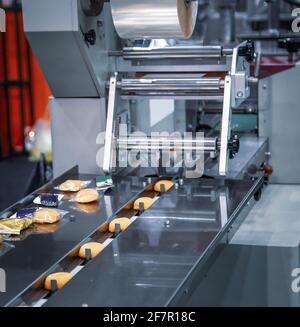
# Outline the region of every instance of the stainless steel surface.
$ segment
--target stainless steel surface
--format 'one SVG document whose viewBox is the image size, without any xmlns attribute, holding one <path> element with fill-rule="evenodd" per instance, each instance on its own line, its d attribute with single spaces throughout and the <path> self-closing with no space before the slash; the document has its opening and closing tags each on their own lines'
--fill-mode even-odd
<svg viewBox="0 0 300 327">
<path fill-rule="evenodd" d="M 181 38 L 188 38 L 192 35 L 195 25 L 197 17 L 198 5 L 194 0 L 188 3 L 182 0 L 112 0 L 110 1 L 113 19 L 115 27 L 120 37 L 126 39 L 140 39 Z"/>
<path fill-rule="evenodd" d="M 252 181 L 207 180 L 185 180 L 182 185 L 165 194 L 155 203 L 153 207 L 138 218 L 134 222 L 125 232 L 121 234 L 97 257 L 86 265 L 84 269 L 79 272 L 69 284 L 50 298 L 46 306 L 109 306 L 165 306 L 177 295 L 184 291 L 181 286 L 184 280 L 189 280 L 190 271 L 203 266 L 205 262 L 206 253 L 213 249 L 227 233 L 227 229 L 238 214 L 240 209 L 253 193 L 256 183 Z M 225 221 L 224 210 L 229 220 Z M 227 194 L 225 202 L 223 194 Z"/>
<path fill-rule="evenodd" d="M 116 57 L 116 69 L 118 72 L 122 72 L 126 73 L 131 72 L 146 72 L 151 73 L 155 72 L 159 73 L 164 72 L 170 72 L 170 66 L 172 66 L 172 72 L 183 73 L 190 72 L 188 73 L 193 73 L 197 72 L 201 73 L 206 72 L 222 72 L 230 70 L 231 62 L 231 58 L 227 57 L 219 59 L 214 58 L 208 59 L 196 59 L 190 58 L 188 61 L 186 58 L 180 59 L 173 58 L 154 60 L 151 59 L 151 63 L 149 63 L 149 60 L 125 60 L 121 57 Z"/>
<path fill-rule="evenodd" d="M 141 100 L 160 99 L 185 100 L 189 100 L 218 101 L 222 101 L 223 99 L 223 94 L 221 93 L 216 93 L 212 92 L 212 94 L 205 94 L 205 92 L 197 94 L 192 92 L 190 94 L 185 90 L 181 90 L 183 91 L 169 91 L 171 92 L 166 91 L 162 92 L 163 91 L 155 92 L 147 92 L 139 91 L 138 94 L 125 94 L 121 95 L 121 99 L 124 100 Z"/>
<path fill-rule="evenodd" d="M 228 146 L 228 142 L 231 136 L 231 120 L 232 110 L 231 105 L 232 105 L 231 101 L 232 93 L 232 80 L 231 76 L 226 76 L 225 81 L 225 85 L 223 105 L 222 119 L 221 128 L 221 143 L 219 163 L 219 174 L 225 177 L 228 170 L 229 152 Z"/>
<path fill-rule="evenodd" d="M 90 208 L 90 214 L 76 206 L 76 202 L 70 202 L 69 198 L 65 198 L 58 208 L 69 212 L 64 218 L 67 223 L 59 227 L 57 231 L 53 232 L 37 234 L 32 234 L 22 241 L 10 242 L 16 247 L 0 257 L 0 267 L 6 270 L 7 278 L 7 293 L 0 293 L 0 306 L 4 306 L 9 304 L 33 284 L 43 275 L 50 271 L 60 261 L 65 257 L 84 239 L 99 228 L 104 222 L 111 218 L 130 200 L 144 189 L 143 183 L 147 179 L 129 178 L 123 177 L 122 179 L 118 178 L 114 178 L 115 188 L 110 192 L 101 193 L 101 198 L 98 206 Z M 53 187 L 69 178 L 87 180 L 92 180 L 91 187 L 95 187 L 94 175 L 79 175 L 75 173 L 69 173 L 41 189 L 40 192 L 53 192 Z M 32 201 L 26 205 L 32 207 Z"/>
<path fill-rule="evenodd" d="M 231 104 L 233 108 L 237 108 L 239 106 L 249 97 L 250 93 L 250 89 L 248 79 L 250 76 L 250 64 L 244 57 L 239 55 L 239 52 L 242 47 L 246 45 L 246 42 L 243 42 L 233 49 L 231 69 L 230 73 L 232 77 L 232 104 Z"/>
<path fill-rule="evenodd" d="M 258 79 L 260 75 L 261 64 L 262 58 L 262 54 L 263 53 L 259 52 L 257 53 L 256 54 L 255 66 L 254 73 L 254 78 Z"/>
<path fill-rule="evenodd" d="M 122 54 L 124 59 L 127 60 L 160 59 L 168 59 L 173 58 L 178 59 L 182 58 L 189 59 L 204 59 L 215 58 L 220 59 L 224 54 L 222 46 L 167 46 L 166 47 L 156 48 L 157 47 L 151 48 L 136 47 L 128 48 L 123 48 Z"/>
<path fill-rule="evenodd" d="M 115 116 L 117 97 L 117 73 L 115 76 L 111 77 L 109 87 L 108 103 L 107 116 L 106 132 L 105 137 L 105 142 L 103 162 L 103 168 L 104 172 L 108 174 L 111 173 L 112 168 L 113 152 L 113 140 L 114 132 Z"/>
</svg>

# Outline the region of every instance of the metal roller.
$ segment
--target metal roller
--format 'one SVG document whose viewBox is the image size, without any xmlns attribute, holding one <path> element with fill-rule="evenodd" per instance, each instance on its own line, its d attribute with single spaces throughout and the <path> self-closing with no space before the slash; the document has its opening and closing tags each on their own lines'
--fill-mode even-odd
<svg viewBox="0 0 300 327">
<path fill-rule="evenodd" d="M 123 79 L 118 83 L 118 87 L 122 88 L 122 92 L 137 92 L 141 91 L 148 92 L 178 91 L 192 92 L 195 91 L 208 91 L 217 92 L 223 89 L 224 85 L 224 81 L 220 78 L 172 78 L 174 79 L 166 78 L 159 78 L 155 79 L 151 78 L 143 78 L 139 79 Z"/>
<path fill-rule="evenodd" d="M 157 150 L 167 150 L 172 151 L 187 150 L 209 152 L 216 152 L 218 149 L 218 138 L 193 139 L 187 140 L 189 139 L 181 140 L 183 139 L 163 138 L 130 138 L 121 138 L 117 139 L 117 142 L 119 149 L 146 151 Z"/>
<path fill-rule="evenodd" d="M 216 59 L 220 59 L 223 55 L 223 48 L 220 46 L 188 46 L 190 47 L 182 46 L 175 46 L 171 47 L 167 46 L 169 47 L 155 48 L 151 49 L 138 47 L 128 48 L 123 48 L 123 59 L 128 60 L 136 59 L 134 60 L 149 59 L 168 59 L 172 58 L 179 59 L 183 58 L 188 59 L 209 59 L 213 58 Z"/>
<path fill-rule="evenodd" d="M 121 38 L 128 39 L 148 39 L 171 38 L 189 38 L 193 32 L 197 18 L 198 2 L 193 0 L 110 0 L 114 24 L 117 32 Z"/>
</svg>

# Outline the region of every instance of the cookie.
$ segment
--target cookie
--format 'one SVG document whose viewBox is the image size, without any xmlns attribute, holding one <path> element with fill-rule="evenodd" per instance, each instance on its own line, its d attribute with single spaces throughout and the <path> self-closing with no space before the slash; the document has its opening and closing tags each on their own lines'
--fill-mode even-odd
<svg viewBox="0 0 300 327">
<path fill-rule="evenodd" d="M 120 225 L 121 232 L 125 231 L 132 222 L 129 218 L 117 218 L 110 222 L 109 227 L 109 231 L 110 233 L 114 233 L 116 228 L 116 225 Z"/>
<path fill-rule="evenodd" d="M 92 189 L 83 189 L 78 192 L 75 198 L 75 201 L 78 203 L 82 203 L 84 204 L 94 202 L 99 200 L 99 194 L 96 190 Z"/>
<path fill-rule="evenodd" d="M 84 259 L 86 259 L 86 250 L 90 249 L 91 251 L 91 258 L 92 258 L 96 257 L 99 253 L 103 251 L 105 247 L 100 243 L 94 242 L 89 242 L 91 243 L 87 243 L 82 246 L 81 247 L 79 251 L 78 256 Z"/>
<path fill-rule="evenodd" d="M 57 210 L 53 209 L 42 209 L 35 212 L 33 218 L 34 223 L 43 224 L 51 224 L 55 223 L 59 221 L 61 217 L 61 215 Z"/>
<path fill-rule="evenodd" d="M 154 190 L 157 192 L 161 192 L 161 188 L 163 191 L 163 192 L 167 192 L 174 186 L 174 182 L 173 182 L 169 180 L 160 180 L 162 181 L 158 181 L 154 186 Z"/>
<path fill-rule="evenodd" d="M 57 287 L 59 289 L 60 289 L 66 285 L 73 277 L 70 273 L 64 272 L 61 272 L 57 273 L 53 273 L 46 277 L 44 284 L 45 289 L 48 290 L 52 290 L 51 287 L 51 281 L 54 280 L 56 281 Z"/>
<path fill-rule="evenodd" d="M 134 202 L 134 210 L 140 210 L 140 203 L 143 203 L 144 205 L 144 210 L 146 210 L 150 208 L 154 203 L 156 201 L 152 198 L 147 197 L 143 197 L 138 199 Z"/>
<path fill-rule="evenodd" d="M 85 186 L 83 182 L 79 180 L 67 180 L 59 186 L 59 190 L 61 191 L 72 192 L 77 192 L 84 188 Z"/>
</svg>

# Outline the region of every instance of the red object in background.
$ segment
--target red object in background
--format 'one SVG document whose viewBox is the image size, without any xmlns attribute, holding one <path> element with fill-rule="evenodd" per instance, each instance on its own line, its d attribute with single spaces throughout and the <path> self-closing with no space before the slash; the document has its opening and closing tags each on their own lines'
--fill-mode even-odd
<svg viewBox="0 0 300 327">
<path fill-rule="evenodd" d="M 259 78 L 262 79 L 295 67 L 295 63 L 290 61 L 288 56 L 262 56 L 260 68 L 260 74 Z M 253 76 L 255 68 L 255 63 L 251 64 L 251 75 Z"/>
<path fill-rule="evenodd" d="M 26 127 L 32 127 L 39 118 L 44 117 L 45 112 L 48 103 L 48 99 L 51 94 L 50 90 L 39 66 L 27 42 L 23 29 L 22 13 L 20 9 L 10 9 L 6 11 L 6 33 L 0 35 L 0 133 L 0 157 L 6 157 L 14 153 L 24 151 L 24 136 Z"/>
</svg>

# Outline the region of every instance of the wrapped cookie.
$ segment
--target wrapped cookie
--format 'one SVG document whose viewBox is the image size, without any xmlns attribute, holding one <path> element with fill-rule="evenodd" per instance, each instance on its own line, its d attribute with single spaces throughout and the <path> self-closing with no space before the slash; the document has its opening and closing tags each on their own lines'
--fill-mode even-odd
<svg viewBox="0 0 300 327">
<path fill-rule="evenodd" d="M 84 189 L 80 191 L 79 191 L 76 196 L 74 200 L 75 200 L 75 202 L 83 204 L 95 202 L 99 200 L 99 194 L 96 190 L 92 189 Z"/>
<path fill-rule="evenodd" d="M 60 190 L 58 191 L 69 192 L 77 192 L 85 188 L 91 183 L 90 181 L 72 180 L 68 180 L 63 183 L 59 185 L 56 189 Z"/>
<path fill-rule="evenodd" d="M 52 224 L 56 223 L 61 219 L 61 215 L 59 211 L 54 209 L 42 209 L 35 212 L 33 218 L 34 223 L 41 224 Z"/>
</svg>

